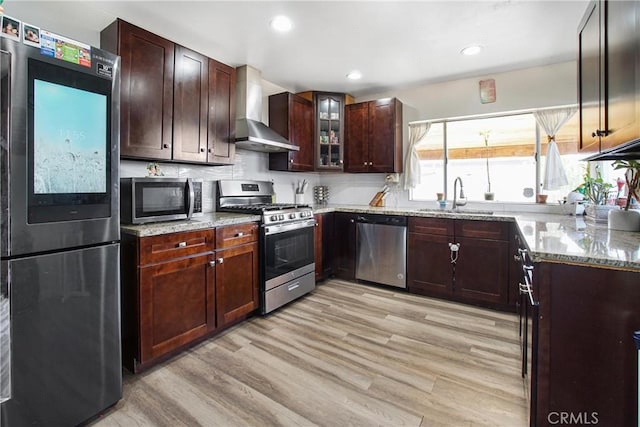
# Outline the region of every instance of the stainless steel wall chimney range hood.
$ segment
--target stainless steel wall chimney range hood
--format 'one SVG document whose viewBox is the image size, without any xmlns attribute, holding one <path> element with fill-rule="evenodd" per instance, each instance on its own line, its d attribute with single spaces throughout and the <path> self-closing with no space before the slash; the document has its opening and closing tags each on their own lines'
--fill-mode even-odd
<svg viewBox="0 0 640 427">
<path fill-rule="evenodd" d="M 285 138 L 261 122 L 262 112 L 262 94 L 261 75 L 260 71 L 247 65 L 237 67 L 237 81 L 236 92 L 237 96 L 236 147 L 248 150 L 266 152 L 299 151 L 299 147 L 292 144 Z"/>
<path fill-rule="evenodd" d="M 605 152 L 599 153 L 583 159 L 585 161 L 593 161 L 616 160 L 636 160 L 640 159 L 640 139 L 638 139 L 618 146 Z"/>
</svg>

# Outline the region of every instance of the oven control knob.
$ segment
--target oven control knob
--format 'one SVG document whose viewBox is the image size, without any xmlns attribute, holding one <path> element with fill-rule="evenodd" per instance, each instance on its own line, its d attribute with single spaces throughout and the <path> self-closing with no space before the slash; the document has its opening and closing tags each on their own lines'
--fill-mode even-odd
<svg viewBox="0 0 640 427">
<path fill-rule="evenodd" d="M 272 215 L 270 218 L 271 221 L 276 221 L 278 220 L 278 216 L 276 215 Z"/>
<path fill-rule="evenodd" d="M 285 218 L 284 214 L 280 214 L 278 217 L 279 220 L 284 220 Z"/>
<path fill-rule="evenodd" d="M 307 216 L 306 211 L 305 213 L 304 211 L 300 213 L 300 217 L 303 218 Z"/>
<path fill-rule="evenodd" d="M 289 213 L 289 218 L 291 219 L 295 219 L 296 215 L 295 213 L 291 213 L 290 215 Z"/>
</svg>

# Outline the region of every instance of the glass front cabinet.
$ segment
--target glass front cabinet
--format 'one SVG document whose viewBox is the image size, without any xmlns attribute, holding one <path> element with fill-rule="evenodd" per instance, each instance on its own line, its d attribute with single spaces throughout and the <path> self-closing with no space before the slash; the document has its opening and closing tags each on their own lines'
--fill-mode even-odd
<svg viewBox="0 0 640 427">
<path fill-rule="evenodd" d="M 345 94 L 314 92 L 314 100 L 316 116 L 315 136 L 316 144 L 316 170 L 343 170 L 344 119 Z"/>
</svg>

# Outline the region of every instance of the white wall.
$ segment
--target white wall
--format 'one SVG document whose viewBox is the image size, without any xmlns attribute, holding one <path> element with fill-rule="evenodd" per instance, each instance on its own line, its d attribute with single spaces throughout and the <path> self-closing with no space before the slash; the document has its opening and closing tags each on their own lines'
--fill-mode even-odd
<svg viewBox="0 0 640 427">
<path fill-rule="evenodd" d="M 390 92 L 378 93 L 356 101 L 363 101 L 394 96 L 416 109 L 421 120 L 457 117 L 563 105 L 577 103 L 577 70 L 576 60 L 544 66 L 535 67 L 508 72 L 487 75 L 416 87 Z M 496 103 L 481 104 L 479 94 L 479 80 L 495 79 L 496 91 Z"/>
</svg>

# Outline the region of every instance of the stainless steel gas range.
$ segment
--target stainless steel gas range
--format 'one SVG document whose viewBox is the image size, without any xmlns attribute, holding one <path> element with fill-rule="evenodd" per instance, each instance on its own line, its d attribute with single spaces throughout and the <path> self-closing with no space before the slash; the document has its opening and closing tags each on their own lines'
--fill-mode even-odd
<svg viewBox="0 0 640 427">
<path fill-rule="evenodd" d="M 314 228 L 316 224 L 312 209 L 307 205 L 283 204 L 271 203 L 274 192 L 272 183 L 267 181 L 218 180 L 216 203 L 217 211 L 257 214 L 262 216 L 260 239 L 260 256 L 261 274 L 260 295 L 261 313 L 266 314 L 306 294 L 315 288 Z"/>
</svg>

